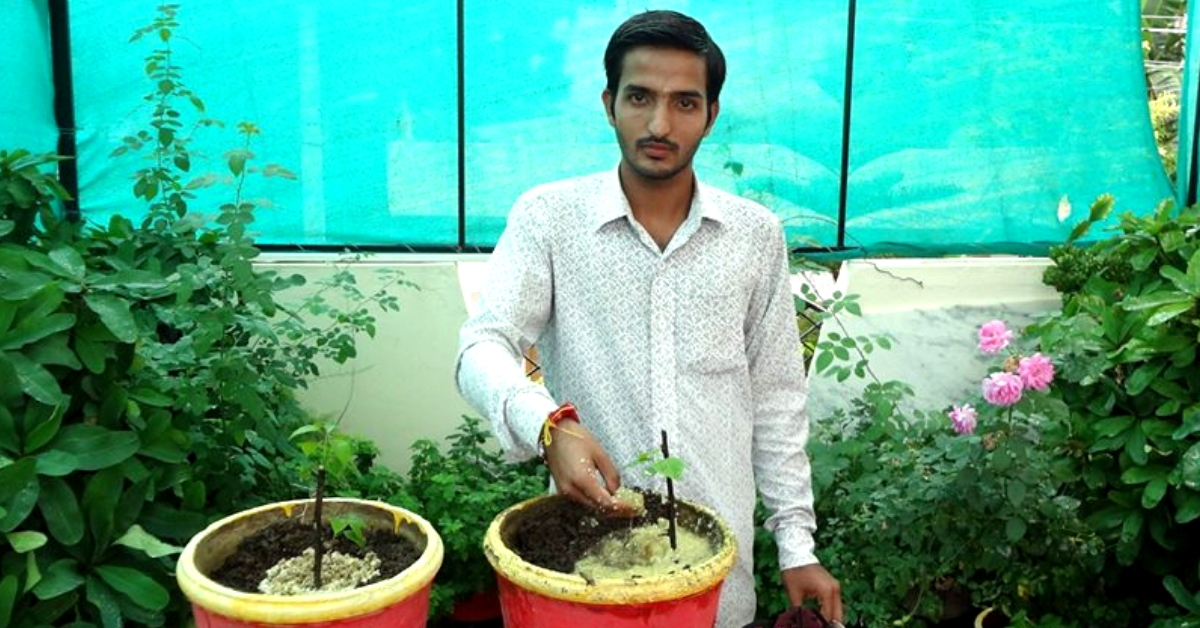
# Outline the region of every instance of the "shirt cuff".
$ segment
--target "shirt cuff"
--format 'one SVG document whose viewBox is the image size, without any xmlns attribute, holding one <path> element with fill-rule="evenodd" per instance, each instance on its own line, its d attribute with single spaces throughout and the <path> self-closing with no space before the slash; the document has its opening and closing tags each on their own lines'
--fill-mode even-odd
<svg viewBox="0 0 1200 628">
<path fill-rule="evenodd" d="M 539 440 L 543 426 L 549 416 L 559 405 L 549 395 L 543 386 L 531 385 L 530 387 L 516 392 L 510 400 L 506 412 L 514 443 L 520 458 L 529 458 L 540 454 Z"/>
<path fill-rule="evenodd" d="M 781 570 L 789 569 L 814 564 L 820 564 L 815 554 L 815 544 L 812 531 L 801 525 L 778 526 L 774 533 L 778 549 L 778 560 Z"/>
</svg>

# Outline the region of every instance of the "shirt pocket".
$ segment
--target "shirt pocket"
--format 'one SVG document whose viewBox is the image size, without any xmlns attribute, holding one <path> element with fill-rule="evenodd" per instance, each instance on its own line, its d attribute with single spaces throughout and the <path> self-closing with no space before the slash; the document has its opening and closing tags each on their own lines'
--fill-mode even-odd
<svg viewBox="0 0 1200 628">
<path fill-rule="evenodd" d="M 676 336 L 680 368 L 688 372 L 714 374 L 745 370 L 747 366 L 744 326 L 747 305 L 739 290 L 731 288 L 723 289 L 719 286 L 708 286 L 683 291 L 676 308 Z"/>
</svg>

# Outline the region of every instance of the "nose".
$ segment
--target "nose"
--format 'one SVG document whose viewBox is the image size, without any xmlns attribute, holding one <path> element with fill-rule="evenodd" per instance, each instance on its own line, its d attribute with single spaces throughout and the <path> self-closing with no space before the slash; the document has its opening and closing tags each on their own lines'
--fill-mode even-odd
<svg viewBox="0 0 1200 628">
<path fill-rule="evenodd" d="M 671 129 L 670 114 L 668 104 L 660 102 L 655 105 L 648 121 L 647 130 L 651 136 L 659 138 L 664 138 L 668 136 Z"/>
</svg>

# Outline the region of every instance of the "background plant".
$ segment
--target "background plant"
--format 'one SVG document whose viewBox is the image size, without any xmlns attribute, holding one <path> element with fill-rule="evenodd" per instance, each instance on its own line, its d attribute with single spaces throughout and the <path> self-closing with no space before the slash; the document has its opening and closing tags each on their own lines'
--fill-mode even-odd
<svg viewBox="0 0 1200 628">
<path fill-rule="evenodd" d="M 448 446 L 443 449 L 430 439 L 416 440 L 411 447 L 411 467 L 404 493 L 393 496 L 393 503 L 422 514 L 442 536 L 445 552 L 443 563 L 434 581 L 431 597 L 430 617 L 436 618 L 449 614 L 456 603 L 478 593 L 495 589 L 495 576 L 483 552 L 482 546 L 485 533 L 495 516 L 510 506 L 547 492 L 550 478 L 542 462 L 536 459 L 521 463 L 508 462 L 489 441 L 489 431 L 480 418 L 464 415 L 462 423 L 446 439 Z"/>
<path fill-rule="evenodd" d="M 56 158 L 15 151 L 0 153 L 0 534 L 0 627 L 184 625 L 189 609 L 173 584 L 174 556 L 183 542 L 212 519 L 255 503 L 294 496 L 294 479 L 281 461 L 299 453 L 287 436 L 306 419 L 294 392 L 318 373 L 321 360 L 340 362 L 353 357 L 355 337 L 374 332 L 374 314 L 399 307 L 390 293 L 361 294 L 348 274 L 337 275 L 312 296 L 285 300 L 279 296 L 305 282 L 300 276 L 284 277 L 253 266 L 258 253 L 248 231 L 257 205 L 243 194 L 253 177 L 292 177 L 284 167 L 257 164 L 252 148 L 257 126 L 239 124 L 240 146 L 224 156 L 225 174 L 192 174 L 199 161 L 189 149 L 192 131 L 218 126 L 203 118 L 204 104 L 186 87 L 169 49 L 178 25 L 174 7 L 163 6 L 154 22 L 134 35 L 157 42 L 144 67 L 154 90 L 146 98 L 152 113 L 148 128 L 126 138 L 120 150 L 146 159 L 133 184 L 134 197 L 147 205 L 140 225 L 120 215 L 104 226 L 63 223 L 56 218 L 53 205 L 64 193 L 48 170 Z M 196 191 L 214 185 L 211 197 L 228 197 L 206 216 L 192 209 Z M 347 306 L 331 305 L 335 293 Z"/>
<path fill-rule="evenodd" d="M 1075 443 L 1071 458 L 1081 479 L 1076 489 L 1091 521 L 1110 545 L 1110 577 L 1164 615 L 1163 621 L 1200 623 L 1200 459 L 1200 364 L 1197 360 L 1200 288 L 1200 209 L 1176 209 L 1167 201 L 1149 216 L 1122 215 L 1111 236 L 1085 248 L 1075 242 L 1112 211 L 1112 198 L 1102 196 L 1065 244 L 1050 251 L 1055 266 L 1047 271 L 1045 281 L 1062 292 L 1064 308 L 1032 328 L 1043 350 L 1058 354 L 1061 366 L 1059 393 L 1068 406 Z"/>
</svg>

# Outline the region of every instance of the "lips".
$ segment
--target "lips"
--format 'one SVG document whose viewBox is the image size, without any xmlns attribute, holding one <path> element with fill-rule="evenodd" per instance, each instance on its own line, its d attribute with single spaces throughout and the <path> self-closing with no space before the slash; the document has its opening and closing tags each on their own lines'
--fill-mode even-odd
<svg viewBox="0 0 1200 628">
<path fill-rule="evenodd" d="M 649 156 L 653 158 L 660 158 L 669 156 L 674 149 L 674 146 L 670 144 L 657 142 L 640 142 L 639 144 L 643 151 Z"/>
</svg>

